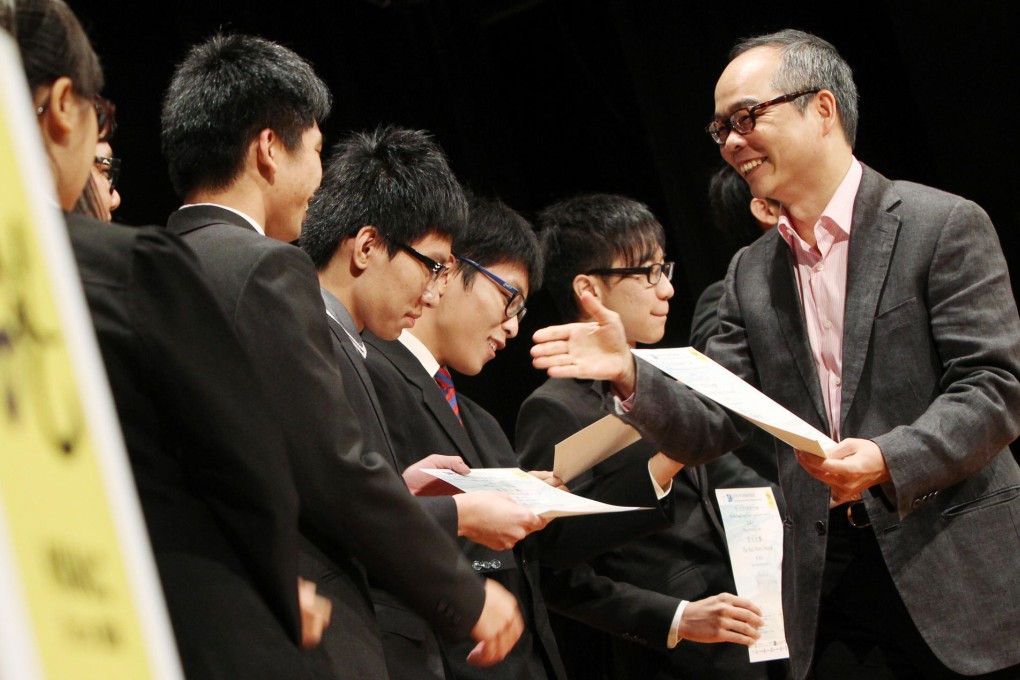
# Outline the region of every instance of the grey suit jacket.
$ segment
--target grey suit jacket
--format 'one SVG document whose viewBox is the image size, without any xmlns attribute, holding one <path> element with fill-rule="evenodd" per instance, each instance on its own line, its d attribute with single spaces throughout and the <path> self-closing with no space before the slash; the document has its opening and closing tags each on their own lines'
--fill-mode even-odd
<svg viewBox="0 0 1020 680">
<path fill-rule="evenodd" d="M 457 638 L 467 638 L 485 602 L 483 586 L 448 535 L 417 506 L 402 481 L 376 452 L 365 450 L 357 419 L 342 389 L 315 271 L 307 255 L 295 247 L 261 236 L 238 215 L 216 206 L 194 206 L 177 211 L 169 220 L 168 229 L 182 236 L 197 255 L 229 320 L 249 355 L 285 431 L 292 467 L 301 502 L 301 529 L 309 544 L 337 567 L 328 586 L 341 596 L 334 600 L 333 626 L 347 631 L 347 655 L 340 672 L 361 677 L 385 677 L 381 646 L 364 578 L 355 557 L 379 583 L 399 596 L 438 630 Z M 424 545 L 429 550 L 407 550 L 408 546 Z"/>
<path fill-rule="evenodd" d="M 932 651 L 952 670 L 966 674 L 984 673 L 1020 663 L 1020 645 L 1006 631 L 1020 627 L 1020 582 L 1014 577 L 1020 554 L 1020 471 L 1006 446 L 1020 433 L 1020 325 L 1002 252 L 987 214 L 971 202 L 924 186 L 890 181 L 866 167 L 853 212 L 848 269 L 843 358 L 841 432 L 848 437 L 872 438 L 882 449 L 893 481 L 863 495 L 885 562 L 911 617 Z M 721 333 L 708 344 L 709 355 L 818 428 L 829 430 L 801 311 L 789 249 L 776 232 L 769 234 L 736 255 L 730 266 L 721 308 Z M 818 617 L 818 598 L 825 556 L 829 490 L 800 467 L 789 447 L 777 443 L 780 478 L 787 505 L 783 591 L 786 626 L 794 678 L 802 678 L 809 670 Z M 625 418 L 672 457 L 695 464 L 731 449 L 750 434 L 750 426 L 638 361 L 637 397 Z"/>
</svg>

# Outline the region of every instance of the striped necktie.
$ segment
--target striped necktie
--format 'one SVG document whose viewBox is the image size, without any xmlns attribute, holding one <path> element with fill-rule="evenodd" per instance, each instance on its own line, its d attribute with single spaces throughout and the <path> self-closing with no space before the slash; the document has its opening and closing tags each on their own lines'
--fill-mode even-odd
<svg viewBox="0 0 1020 680">
<path fill-rule="evenodd" d="M 436 373 L 434 377 L 437 384 L 443 393 L 446 400 L 452 410 L 457 417 L 459 422 L 463 425 L 459 410 L 456 394 L 451 375 L 447 368 L 441 366 Z"/>
</svg>

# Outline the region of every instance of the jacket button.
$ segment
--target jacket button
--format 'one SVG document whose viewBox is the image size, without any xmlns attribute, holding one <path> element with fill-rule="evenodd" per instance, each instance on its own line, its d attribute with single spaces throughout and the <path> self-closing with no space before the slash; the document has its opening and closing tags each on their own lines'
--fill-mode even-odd
<svg viewBox="0 0 1020 680">
<path fill-rule="evenodd" d="M 501 566 L 501 561 L 497 559 L 495 559 L 490 562 L 490 568 L 495 569 L 499 569 Z"/>
<path fill-rule="evenodd" d="M 472 562 L 472 568 L 477 571 L 481 571 L 483 568 L 483 563 L 480 561 L 476 560 Z"/>
<path fill-rule="evenodd" d="M 825 521 L 817 520 L 814 525 L 816 532 L 819 536 L 824 536 L 826 533 L 826 525 Z"/>
<path fill-rule="evenodd" d="M 913 509 L 917 509 L 921 506 L 923 502 L 921 498 L 915 498 L 913 502 L 912 503 L 912 507 Z"/>
</svg>

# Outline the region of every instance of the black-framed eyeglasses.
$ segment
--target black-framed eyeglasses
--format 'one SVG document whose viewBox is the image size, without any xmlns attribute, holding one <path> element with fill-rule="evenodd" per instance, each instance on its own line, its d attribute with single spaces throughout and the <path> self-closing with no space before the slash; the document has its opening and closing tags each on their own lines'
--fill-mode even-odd
<svg viewBox="0 0 1020 680">
<path fill-rule="evenodd" d="M 399 242 L 394 242 L 396 246 L 416 259 L 424 265 L 429 273 L 429 281 L 427 286 L 430 287 L 440 280 L 445 280 L 448 274 L 449 268 L 448 266 L 433 259 L 406 244 Z"/>
<path fill-rule="evenodd" d="M 646 266 L 636 267 L 600 268 L 587 271 L 585 275 L 617 275 L 622 276 L 643 274 L 650 285 L 657 285 L 664 274 L 668 281 L 672 280 L 675 262 L 670 261 L 660 263 L 654 263 Z"/>
<path fill-rule="evenodd" d="M 719 146 L 725 144 L 730 132 L 735 131 L 742 135 L 748 134 L 755 129 L 756 116 L 764 110 L 769 107 L 784 103 L 790 102 L 800 97 L 810 94 L 817 94 L 821 89 L 810 89 L 789 94 L 785 94 L 770 100 L 756 104 L 752 106 L 739 109 L 724 120 L 717 119 L 713 121 L 706 127 L 706 131 Z"/>
<path fill-rule="evenodd" d="M 95 156 L 94 161 L 100 173 L 108 180 L 111 196 L 114 192 L 118 181 L 121 168 L 121 159 L 113 157 L 105 157 Z"/>
<path fill-rule="evenodd" d="M 111 139 L 117 127 L 115 116 L 116 106 L 113 102 L 97 94 L 93 98 L 93 105 L 95 109 L 97 117 L 98 138 L 96 142 L 105 142 Z M 47 101 L 36 108 L 36 115 L 41 116 L 49 108 L 49 102 Z"/>
<path fill-rule="evenodd" d="M 481 265 L 468 258 L 457 255 L 455 255 L 456 259 L 473 267 L 509 294 L 509 298 L 505 307 L 505 315 L 508 320 L 516 316 L 519 322 L 525 317 L 526 311 L 526 301 L 524 296 L 520 290 L 505 281 Z"/>
</svg>

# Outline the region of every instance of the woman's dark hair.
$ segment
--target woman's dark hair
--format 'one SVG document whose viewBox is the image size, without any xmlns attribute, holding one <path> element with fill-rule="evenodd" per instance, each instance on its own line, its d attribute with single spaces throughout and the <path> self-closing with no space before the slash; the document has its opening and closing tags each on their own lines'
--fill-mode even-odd
<svg viewBox="0 0 1020 680">
<path fill-rule="evenodd" d="M 26 77 L 31 90 L 53 82 L 59 78 L 66 77 L 72 81 L 74 92 L 81 97 L 90 98 L 99 93 L 103 85 L 103 75 L 99 60 L 83 28 L 69 7 L 61 0 L 15 0 L 13 12 L 13 33 L 18 45 Z"/>
</svg>

